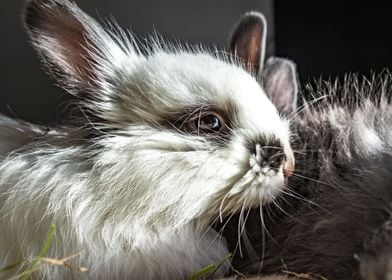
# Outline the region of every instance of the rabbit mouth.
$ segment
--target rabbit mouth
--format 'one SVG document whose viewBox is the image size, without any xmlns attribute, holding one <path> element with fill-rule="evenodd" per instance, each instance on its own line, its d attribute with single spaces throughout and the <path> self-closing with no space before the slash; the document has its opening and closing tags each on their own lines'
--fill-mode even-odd
<svg viewBox="0 0 392 280">
<path fill-rule="evenodd" d="M 277 196 L 281 194 L 285 186 L 285 177 L 282 172 L 283 168 L 282 166 L 277 170 L 267 170 L 269 171 L 262 170 L 255 172 L 255 170 L 251 168 L 245 172 L 242 176 L 233 183 L 230 188 L 225 194 L 223 194 L 219 200 L 219 210 L 220 215 L 228 214 L 239 211 L 244 208 L 252 208 L 264 205 L 273 201 Z"/>
</svg>

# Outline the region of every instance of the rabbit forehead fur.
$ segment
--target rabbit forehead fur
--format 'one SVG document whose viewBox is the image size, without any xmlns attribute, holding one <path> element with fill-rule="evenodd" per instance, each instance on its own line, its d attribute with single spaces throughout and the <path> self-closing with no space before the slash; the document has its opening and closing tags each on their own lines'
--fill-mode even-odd
<svg viewBox="0 0 392 280">
<path fill-rule="evenodd" d="M 141 55 L 126 38 L 107 33 L 73 4 L 58 0 L 37 0 L 30 3 L 51 3 L 51 13 L 56 13 L 55 5 L 66 5 L 87 32 L 83 38 L 88 38 L 94 48 L 83 54 L 93 57 L 95 81 L 88 81 L 89 98 L 81 102 L 99 121 L 81 128 L 63 127 L 48 132 L 41 128 L 0 117 L 0 151 L 5 151 L 0 157 L 0 226 L 7 230 L 0 235 L 0 263 L 8 263 L 12 258 L 29 257 L 34 254 L 52 220 L 58 225 L 56 244 L 52 248 L 52 256 L 62 256 L 84 251 L 75 262 L 89 266 L 89 276 L 93 279 L 153 278 L 172 279 L 183 278 L 206 265 L 219 262 L 227 253 L 226 246 L 208 225 L 220 215 L 271 201 L 284 186 L 282 166 L 276 171 L 263 174 L 251 163 L 253 158 L 249 148 L 249 142 L 265 139 L 265 144 L 277 140 L 286 154 L 291 155 L 288 122 L 281 118 L 256 81 L 239 66 L 227 59 L 219 59 L 201 50 L 188 51 L 177 48 L 171 52 L 157 46 L 147 55 Z M 205 108 L 225 113 L 232 123 L 229 137 L 221 143 L 205 136 L 181 132 L 169 125 L 178 117 L 198 108 Z M 63 48 L 53 35 L 32 29 L 31 33 L 34 44 L 49 62 L 61 67 L 66 76 L 81 74 L 67 81 L 80 85 L 85 77 L 61 53 Z M 49 268 L 46 272 L 49 278 L 62 278 L 60 270 Z M 101 132 L 91 138 L 85 136 L 91 129 Z M 20 144 L 12 139 L 26 138 Z"/>
<path fill-rule="evenodd" d="M 108 95 L 114 99 L 107 117 L 114 121 L 149 122 L 159 122 L 166 121 L 171 115 L 181 113 L 188 109 L 203 108 L 213 108 L 228 113 L 228 117 L 233 120 L 235 128 L 244 128 L 251 131 L 256 136 L 261 134 L 267 137 L 275 137 L 279 139 L 286 145 L 288 144 L 288 126 L 287 121 L 280 118 L 276 109 L 253 77 L 240 67 L 231 62 L 216 58 L 204 52 L 199 51 L 189 52 L 178 50 L 171 53 L 159 48 L 147 57 L 140 58 L 141 62 L 129 72 L 118 70 L 123 73 L 115 87 L 111 87 Z M 131 57 L 129 63 L 134 63 Z M 126 63 L 122 62 L 125 69 Z"/>
</svg>

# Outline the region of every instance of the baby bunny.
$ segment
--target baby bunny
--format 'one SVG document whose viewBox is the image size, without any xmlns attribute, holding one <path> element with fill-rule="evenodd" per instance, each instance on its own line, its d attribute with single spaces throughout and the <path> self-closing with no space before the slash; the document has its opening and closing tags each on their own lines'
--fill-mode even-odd
<svg viewBox="0 0 392 280">
<path fill-rule="evenodd" d="M 32 42 L 50 72 L 64 89 L 79 98 L 80 116 L 63 126 L 46 128 L 0 116 L 0 265 L 4 266 L 38 254 L 51 223 L 56 225 L 55 238 L 47 256 L 64 257 L 79 253 L 72 261 L 74 265 L 87 267 L 88 271 L 80 275 L 63 267 L 41 266 L 35 277 L 41 279 L 182 279 L 207 265 L 219 263 L 228 253 L 225 242 L 211 226 L 214 221 L 232 213 L 271 202 L 283 189 L 285 180 L 294 166 L 293 154 L 289 142 L 290 135 L 288 121 L 282 117 L 254 78 L 237 62 L 229 57 L 219 57 L 200 48 L 194 49 L 164 46 L 154 41 L 151 48 L 138 48 L 132 36 L 112 25 L 106 30 L 71 2 L 64 0 L 32 0 L 27 2 L 24 18 Z"/>
<path fill-rule="evenodd" d="M 283 195 L 270 207 L 263 208 L 260 222 L 260 211 L 251 212 L 245 227 L 251 250 L 243 253 L 243 258 L 238 255 L 234 257 L 233 264 L 240 273 L 258 274 L 261 270 L 264 274 L 279 272 L 283 270 L 299 274 L 319 275 L 327 279 L 342 280 L 350 279 L 379 280 L 389 279 L 392 272 L 392 140 L 392 105 L 389 97 L 392 78 L 390 74 L 383 74 L 363 83 L 359 82 L 357 77 L 351 76 L 341 85 L 330 83 L 319 85 L 308 93 L 318 98 L 318 104 L 305 103 L 307 108 L 292 120 L 293 141 L 292 146 L 296 152 L 296 171 L 288 182 L 288 187 Z M 231 249 L 237 242 L 236 231 L 237 225 L 228 223 L 224 235 Z"/>
<path fill-rule="evenodd" d="M 312 100 L 303 100 L 303 108 L 291 115 L 292 146 L 296 153 L 296 171 L 290 179 L 284 192 L 273 204 L 250 213 L 244 230 L 248 241 L 242 253 L 234 256 L 233 265 L 237 271 L 247 274 L 271 274 L 286 271 L 290 275 L 302 275 L 305 279 L 363 280 L 381 280 L 392 279 L 392 104 L 391 100 L 392 78 L 391 73 L 385 72 L 369 80 L 349 74 L 342 82 L 324 82 L 305 89 L 305 96 L 313 96 Z M 236 248 L 238 239 L 236 219 L 231 219 L 224 232 L 229 248 Z M 297 98 L 295 93 L 290 99 L 290 91 L 279 90 L 272 100 L 285 110 L 293 107 L 292 99 Z M 281 80 L 277 74 L 278 65 L 271 68 L 266 64 L 262 81 L 268 94 L 271 89 L 268 85 L 273 81 Z M 240 53 L 252 48 L 253 42 L 249 41 L 236 52 Z M 295 88 L 297 84 L 291 82 L 291 88 Z M 286 85 L 290 84 L 290 79 L 286 79 Z M 247 26 L 248 31 L 255 29 Z"/>
</svg>

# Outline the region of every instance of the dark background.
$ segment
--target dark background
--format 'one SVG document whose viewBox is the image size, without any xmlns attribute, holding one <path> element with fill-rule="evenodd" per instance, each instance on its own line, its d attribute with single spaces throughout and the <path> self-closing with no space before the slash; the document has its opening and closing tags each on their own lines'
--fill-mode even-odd
<svg viewBox="0 0 392 280">
<path fill-rule="evenodd" d="M 117 19 L 122 27 L 131 28 L 134 34 L 143 37 L 155 29 L 166 38 L 207 45 L 216 45 L 223 49 L 234 24 L 245 11 L 256 10 L 263 12 L 267 17 L 269 25 L 269 53 L 275 51 L 278 56 L 289 57 L 297 63 L 301 81 L 306 82 L 322 76 L 326 78 L 342 77 L 346 72 L 357 72 L 368 76 L 372 70 L 377 72 L 390 66 L 392 61 L 392 20 L 387 2 L 375 1 L 345 1 L 331 0 L 327 1 L 291 0 L 218 0 L 208 1 L 168 0 L 164 1 L 150 0 L 77 0 L 76 2 L 87 12 L 95 18 L 105 18 L 111 16 Z M 41 123 L 55 122 L 63 105 L 69 101 L 70 97 L 60 89 L 53 86 L 54 82 L 43 71 L 34 50 L 29 44 L 21 22 L 21 15 L 24 0 L 0 0 L 0 113 Z"/>
<path fill-rule="evenodd" d="M 296 1 L 275 0 L 275 30 L 276 50 L 277 54 L 292 58 L 297 62 L 302 80 L 305 81 L 321 75 L 326 78 L 342 77 L 346 72 L 355 72 L 366 75 L 373 71 L 377 72 L 392 66 L 392 11 L 389 1 L 340 1 L 336 0 L 318 1 L 294 0 Z"/>
</svg>

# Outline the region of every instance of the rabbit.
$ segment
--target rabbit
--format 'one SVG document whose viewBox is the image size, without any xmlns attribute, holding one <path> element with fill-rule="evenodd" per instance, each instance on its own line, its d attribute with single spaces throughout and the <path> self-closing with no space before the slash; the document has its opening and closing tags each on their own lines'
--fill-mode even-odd
<svg viewBox="0 0 392 280">
<path fill-rule="evenodd" d="M 249 55 L 255 49 L 252 41 L 237 43 L 238 36 L 235 32 L 230 44 L 232 52 L 240 55 L 250 65 L 264 65 L 255 69 L 260 83 L 264 84 L 266 92 L 273 95 L 272 101 L 290 118 L 292 135 L 291 143 L 296 159 L 296 170 L 290 178 L 282 196 L 262 209 L 252 210 L 243 226 L 243 234 L 239 236 L 237 219 L 232 218 L 223 229 L 223 235 L 226 239 L 229 247 L 232 251 L 247 240 L 248 245 L 234 256 L 233 265 L 236 271 L 246 275 L 284 273 L 306 277 L 301 279 L 324 279 L 343 280 L 352 279 L 379 280 L 392 279 L 392 106 L 391 102 L 392 76 L 388 71 L 374 76 L 370 80 L 353 74 L 347 75 L 343 81 L 321 81 L 315 84 L 306 86 L 302 94 L 313 98 L 309 100 L 304 98 L 296 101 L 299 88 L 297 81 L 288 77 L 297 73 L 280 70 L 280 66 L 263 61 L 262 50 L 256 50 L 256 54 Z M 250 23 L 238 31 L 243 34 L 257 32 L 261 32 L 262 28 L 256 28 Z M 292 89 L 276 91 L 274 95 L 269 85 L 275 85 L 284 83 L 279 88 Z M 252 38 L 265 37 L 265 34 L 255 34 Z M 269 61 L 277 61 L 273 56 Z"/>
<path fill-rule="evenodd" d="M 281 194 L 294 166 L 294 155 L 290 143 L 290 125 L 288 119 L 278 111 L 248 68 L 230 56 L 200 48 L 164 44 L 155 38 L 142 47 L 135 37 L 112 23 L 105 28 L 85 13 L 73 2 L 66 0 L 31 0 L 26 3 L 24 21 L 32 43 L 42 59 L 48 71 L 62 88 L 78 98 L 77 111 L 63 125 L 44 127 L 4 116 L 0 116 L 0 267 L 38 255 L 51 224 L 55 224 L 55 236 L 46 256 L 54 258 L 71 257 L 72 267 L 86 267 L 87 271 L 80 273 L 73 269 L 50 265 L 39 265 L 33 279 L 184 279 L 208 265 L 220 263 L 229 252 L 226 242 L 211 225 L 216 221 L 240 210 L 268 204 Z M 218 276 L 228 271 L 229 263 L 218 267 Z"/>
</svg>

